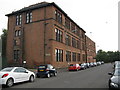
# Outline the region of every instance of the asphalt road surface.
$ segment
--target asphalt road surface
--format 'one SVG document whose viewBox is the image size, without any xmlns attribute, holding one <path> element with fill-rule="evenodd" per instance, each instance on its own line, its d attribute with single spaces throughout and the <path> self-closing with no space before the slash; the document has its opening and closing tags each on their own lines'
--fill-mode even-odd
<svg viewBox="0 0 120 90">
<path fill-rule="evenodd" d="M 105 64 L 98 66 L 89 68 L 84 70 L 76 71 L 68 71 L 65 69 L 58 70 L 58 74 L 55 78 L 54 76 L 49 78 L 35 78 L 37 79 L 33 82 L 32 83 L 28 82 L 27 82 L 16 84 L 10 88 L 108 88 L 108 80 L 110 76 L 109 77 L 108 72 L 112 72 L 113 71 L 112 67 L 114 66 L 110 63 L 106 64 Z"/>
</svg>

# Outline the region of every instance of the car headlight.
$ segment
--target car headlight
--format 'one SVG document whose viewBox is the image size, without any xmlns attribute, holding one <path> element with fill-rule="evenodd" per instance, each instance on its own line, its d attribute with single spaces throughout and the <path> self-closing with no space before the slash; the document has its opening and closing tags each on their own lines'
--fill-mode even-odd
<svg viewBox="0 0 120 90">
<path fill-rule="evenodd" d="M 116 83 L 112 82 L 111 81 L 110 85 L 116 88 L 118 88 L 118 85 Z"/>
</svg>

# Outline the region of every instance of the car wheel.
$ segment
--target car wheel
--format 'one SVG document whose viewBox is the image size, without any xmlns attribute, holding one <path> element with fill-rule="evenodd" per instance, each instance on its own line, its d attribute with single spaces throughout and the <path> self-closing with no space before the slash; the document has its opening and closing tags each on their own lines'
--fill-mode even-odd
<svg viewBox="0 0 120 90">
<path fill-rule="evenodd" d="M 49 72 L 47 75 L 47 78 L 51 77 L 50 76 Z"/>
<path fill-rule="evenodd" d="M 32 74 L 29 79 L 30 82 L 33 82 L 34 80 L 34 76 Z"/>
<path fill-rule="evenodd" d="M 11 78 L 7 80 L 6 85 L 8 87 L 9 87 L 13 86 L 13 82 L 14 83 L 12 78 Z"/>
<path fill-rule="evenodd" d="M 38 75 L 35 76 L 38 78 L 40 78 L 40 76 Z"/>
<path fill-rule="evenodd" d="M 109 89 L 110 90 L 111 88 L 111 84 L 110 86 L 111 81 L 110 79 L 108 83 Z"/>
<path fill-rule="evenodd" d="M 54 76 L 57 76 L 57 73 L 55 71 Z"/>
</svg>

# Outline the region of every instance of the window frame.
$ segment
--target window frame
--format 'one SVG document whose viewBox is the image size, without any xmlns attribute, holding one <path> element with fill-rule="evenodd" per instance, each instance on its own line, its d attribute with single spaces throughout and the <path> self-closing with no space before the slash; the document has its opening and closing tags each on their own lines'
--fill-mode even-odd
<svg viewBox="0 0 120 90">
<path fill-rule="evenodd" d="M 19 60 L 20 56 L 20 50 L 14 50 L 14 59 L 15 61 Z"/>
<path fill-rule="evenodd" d="M 55 56 L 56 62 L 63 62 L 63 50 L 61 49 L 55 49 Z"/>
<path fill-rule="evenodd" d="M 70 51 L 66 51 L 66 60 L 67 62 L 71 62 L 71 52 Z"/>
<path fill-rule="evenodd" d="M 76 59 L 76 53 L 74 52 L 72 52 L 72 61 L 74 62 L 78 61 Z"/>
<path fill-rule="evenodd" d="M 17 16 L 16 14 L 16 25 L 21 25 L 22 23 L 22 14 L 18 14 Z"/>
<path fill-rule="evenodd" d="M 28 12 L 26 14 L 26 23 L 29 24 L 27 23 L 32 23 L 32 20 L 33 16 L 32 11 Z"/>
<path fill-rule="evenodd" d="M 63 40 L 63 32 L 60 30 L 56 28 L 55 29 L 56 37 L 56 41 L 61 42 L 62 44 Z"/>
</svg>

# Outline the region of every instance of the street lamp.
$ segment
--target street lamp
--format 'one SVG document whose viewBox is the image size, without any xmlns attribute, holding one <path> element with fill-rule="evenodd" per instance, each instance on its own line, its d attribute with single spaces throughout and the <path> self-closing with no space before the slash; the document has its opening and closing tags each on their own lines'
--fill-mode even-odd
<svg viewBox="0 0 120 90">
<path fill-rule="evenodd" d="M 26 64 L 26 60 L 24 60 L 23 62 L 23 66 L 24 68 Z"/>
</svg>

